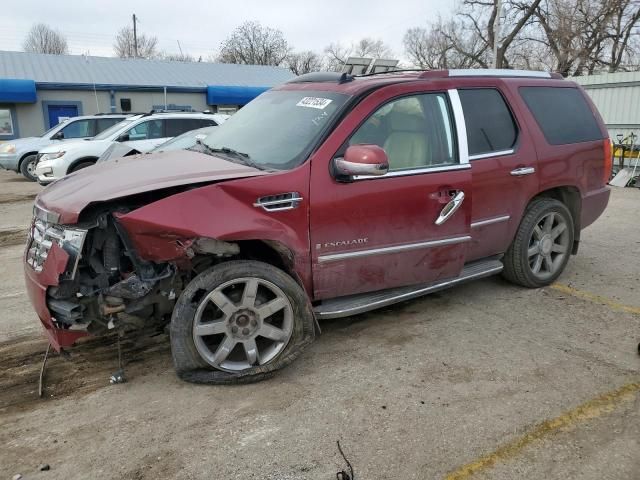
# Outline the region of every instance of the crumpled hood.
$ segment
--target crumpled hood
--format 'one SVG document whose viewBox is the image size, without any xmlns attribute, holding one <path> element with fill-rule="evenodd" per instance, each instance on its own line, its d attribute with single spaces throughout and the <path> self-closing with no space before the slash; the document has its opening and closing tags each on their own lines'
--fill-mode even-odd
<svg viewBox="0 0 640 480">
<path fill-rule="evenodd" d="M 267 172 L 202 153 L 185 150 L 179 150 L 152 154 L 143 154 L 120 158 L 98 164 L 69 175 L 49 185 L 37 196 L 36 203 L 48 210 L 61 214 L 60 223 L 72 224 L 76 222 L 81 211 L 91 203 L 101 202 L 140 193 L 176 186 L 241 178 L 269 174 Z"/>
</svg>

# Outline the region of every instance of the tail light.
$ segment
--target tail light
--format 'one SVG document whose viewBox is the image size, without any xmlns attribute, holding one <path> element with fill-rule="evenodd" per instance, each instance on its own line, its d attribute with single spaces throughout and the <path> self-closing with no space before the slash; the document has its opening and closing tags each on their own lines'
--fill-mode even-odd
<svg viewBox="0 0 640 480">
<path fill-rule="evenodd" d="M 604 139 L 604 167 L 603 180 L 605 184 L 608 184 L 611 176 L 613 163 L 613 159 L 612 144 L 610 138 Z"/>
</svg>

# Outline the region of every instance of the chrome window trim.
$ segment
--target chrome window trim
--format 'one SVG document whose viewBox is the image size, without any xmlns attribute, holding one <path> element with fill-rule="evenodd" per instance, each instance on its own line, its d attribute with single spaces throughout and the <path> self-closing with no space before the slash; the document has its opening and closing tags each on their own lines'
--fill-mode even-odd
<svg viewBox="0 0 640 480">
<path fill-rule="evenodd" d="M 472 155 L 469 158 L 470 161 L 495 157 L 499 156 L 503 156 L 510 155 L 516 152 L 515 151 L 512 147 L 512 149 L 497 151 L 489 152 L 480 154 Z"/>
<path fill-rule="evenodd" d="M 477 228 L 479 227 L 493 224 L 507 221 L 510 219 L 510 215 L 502 215 L 504 216 L 495 217 L 482 220 L 474 222 L 471 223 L 471 228 Z"/>
<path fill-rule="evenodd" d="M 351 177 L 355 181 L 382 179 L 386 178 L 412 175 L 428 173 L 432 173 L 448 171 L 463 170 L 471 168 L 470 164 L 453 164 L 451 165 L 435 166 L 416 169 L 411 169 L 391 171 L 384 175 L 378 176 L 363 176 L 361 175 Z"/>
<path fill-rule="evenodd" d="M 457 135 L 458 151 L 459 161 L 460 165 L 469 163 L 468 143 L 467 137 L 466 124 L 460 98 L 457 89 L 450 89 L 448 92 L 449 97 L 452 108 L 454 118 L 455 128 Z"/>
<path fill-rule="evenodd" d="M 510 69 L 451 69 L 447 71 L 449 77 L 522 77 L 545 78 L 553 78 L 549 72 L 526 70 Z"/>
<path fill-rule="evenodd" d="M 398 245 L 387 247 L 376 248 L 344 252 L 322 255 L 318 257 L 318 263 L 327 263 L 341 260 L 387 254 L 402 252 L 425 248 L 430 248 L 467 242 L 471 240 L 471 236 L 467 235 L 452 237 L 436 240 Z"/>
</svg>

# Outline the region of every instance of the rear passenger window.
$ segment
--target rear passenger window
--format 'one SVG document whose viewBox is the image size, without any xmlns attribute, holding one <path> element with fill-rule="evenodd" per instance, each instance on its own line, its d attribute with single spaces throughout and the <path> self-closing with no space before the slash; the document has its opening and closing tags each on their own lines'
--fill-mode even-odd
<svg viewBox="0 0 640 480">
<path fill-rule="evenodd" d="M 576 88 L 538 87 L 520 87 L 520 93 L 543 133 L 548 143 L 554 145 L 568 144 L 599 140 L 604 138 L 592 111 L 582 93 Z"/>
<path fill-rule="evenodd" d="M 120 118 L 101 118 L 96 120 L 96 129 L 95 134 L 101 133 L 101 132 L 123 120 Z"/>
<path fill-rule="evenodd" d="M 517 129 L 511 113 L 502 96 L 495 88 L 481 88 L 477 89 L 462 89 L 458 91 L 462 106 L 466 125 L 469 156 L 477 155 L 503 151 L 512 149 L 517 139 Z"/>
<path fill-rule="evenodd" d="M 174 137 L 186 132 L 208 126 L 216 125 L 214 121 L 194 118 L 182 118 L 178 119 L 166 119 L 167 137 Z"/>
</svg>

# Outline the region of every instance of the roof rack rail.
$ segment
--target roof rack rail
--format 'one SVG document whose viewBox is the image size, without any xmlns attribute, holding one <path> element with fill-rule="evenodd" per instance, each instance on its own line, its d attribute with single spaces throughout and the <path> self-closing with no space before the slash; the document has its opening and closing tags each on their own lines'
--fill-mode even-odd
<svg viewBox="0 0 640 480">
<path fill-rule="evenodd" d="M 450 77 L 507 77 L 530 78 L 563 78 L 560 74 L 541 71 L 510 69 L 451 69 L 447 70 L 435 70 L 425 71 L 419 78 Z"/>
<path fill-rule="evenodd" d="M 172 110 L 170 109 L 164 110 L 166 109 L 153 109 L 148 112 L 140 114 L 146 116 L 157 114 L 173 114 L 177 113 L 184 114 L 213 114 L 212 110 L 197 111 L 193 110 L 179 109 Z"/>
<path fill-rule="evenodd" d="M 422 69 L 395 69 L 397 70 L 392 70 L 376 72 L 372 72 L 368 73 L 355 75 L 355 77 L 359 78 L 362 77 L 367 77 L 381 75 L 400 73 L 424 72 L 426 72 L 426 70 Z"/>
<path fill-rule="evenodd" d="M 560 73 L 529 70 L 505 69 L 460 69 L 438 70 L 410 69 L 400 69 L 383 72 L 374 72 L 355 76 L 359 78 L 380 75 L 388 75 L 396 73 L 408 73 L 413 72 L 420 73 L 419 78 L 435 78 L 458 77 L 509 77 L 532 78 L 547 78 L 560 79 L 564 78 Z"/>
</svg>

